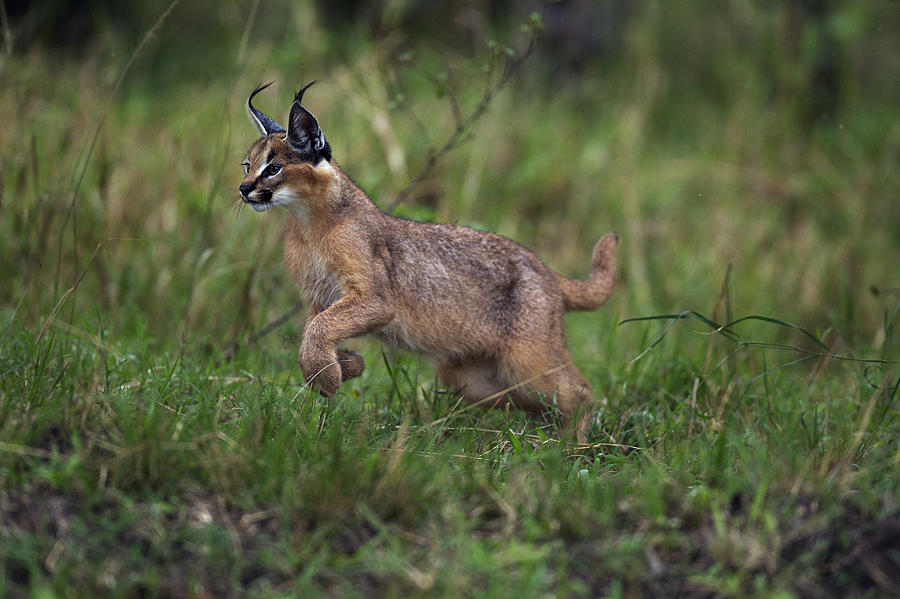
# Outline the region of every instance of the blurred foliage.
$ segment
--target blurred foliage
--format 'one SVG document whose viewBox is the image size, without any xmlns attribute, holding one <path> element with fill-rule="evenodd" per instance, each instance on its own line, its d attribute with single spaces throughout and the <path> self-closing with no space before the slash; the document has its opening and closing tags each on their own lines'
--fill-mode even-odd
<svg viewBox="0 0 900 599">
<path fill-rule="evenodd" d="M 273 233 L 255 219 L 229 213 L 241 152 L 254 139 L 240 108 L 247 91 L 263 80 L 278 79 L 282 84 L 259 101 L 277 118 L 284 110 L 291 88 L 317 77 L 324 82 L 309 98 L 344 168 L 384 207 L 455 125 L 455 110 L 468 111 L 477 102 L 505 52 L 516 54 L 528 39 L 518 28 L 534 10 L 543 15 L 542 47 L 471 132 L 470 140 L 443 160 L 401 211 L 415 216 L 468 223 L 499 231 L 535 248 L 552 265 L 571 274 L 584 273 L 589 249 L 599 234 L 614 228 L 623 235 L 621 288 L 613 307 L 619 317 L 690 308 L 706 311 L 716 302 L 727 265 L 734 264 L 731 293 L 742 310 L 773 313 L 856 346 L 876 344 L 886 298 L 893 292 L 900 255 L 900 211 L 896 207 L 900 131 L 895 117 L 900 69 L 900 16 L 891 0 L 862 3 L 815 0 L 694 2 L 442 2 L 183 2 L 156 29 L 153 25 L 169 3 L 160 0 L 140 3 L 6 2 L 1 106 L 12 126 L 0 133 L 4 197 L 3 252 L 16 257 L 3 268 L 3 303 L 14 306 L 25 290 L 46 299 L 30 303 L 33 317 L 46 312 L 75 278 L 99 241 L 126 238 L 141 241 L 108 241 L 85 285 L 113 312 L 135 301 L 154 328 L 170 321 L 154 297 L 175 297 L 188 321 L 208 319 L 204 305 L 247 292 L 256 322 L 293 294 L 279 269 Z M 198 330 L 215 338 L 234 325 L 200 321 Z M 152 29 L 114 96 L 115 86 L 133 52 Z M 873 297 L 870 287 L 889 291 Z"/>
</svg>

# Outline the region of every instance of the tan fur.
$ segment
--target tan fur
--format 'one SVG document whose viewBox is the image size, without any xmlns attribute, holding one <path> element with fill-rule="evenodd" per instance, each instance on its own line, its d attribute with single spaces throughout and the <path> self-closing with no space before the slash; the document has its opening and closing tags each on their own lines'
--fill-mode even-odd
<svg viewBox="0 0 900 599">
<path fill-rule="evenodd" d="M 590 386 L 572 363 L 567 344 L 563 316 L 565 310 L 592 310 L 604 302 L 614 289 L 616 234 L 606 234 L 594 248 L 592 273 L 585 281 L 570 280 L 549 270 L 535 254 L 505 237 L 456 225 L 419 223 L 392 217 L 380 211 L 332 160 L 313 165 L 298 160 L 280 132 L 260 138 L 248 154 L 249 173 L 244 183 L 252 181 L 271 156 L 283 166 L 279 174 L 259 183 L 247 200 L 254 205 L 254 194 L 274 192 L 269 205 L 283 205 L 288 211 L 284 241 L 284 260 L 310 307 L 299 355 L 299 364 L 308 383 L 326 397 L 335 394 L 342 381 L 360 375 L 365 365 L 359 355 L 335 347 L 345 339 L 370 333 L 392 346 L 431 356 L 441 379 L 473 403 L 499 393 L 496 403 L 540 412 L 555 403 L 567 423 L 578 413 L 577 436 L 583 440 L 593 397 Z M 504 390 L 521 385 L 504 396 Z M 256 204 L 258 211 L 269 206 Z"/>
</svg>

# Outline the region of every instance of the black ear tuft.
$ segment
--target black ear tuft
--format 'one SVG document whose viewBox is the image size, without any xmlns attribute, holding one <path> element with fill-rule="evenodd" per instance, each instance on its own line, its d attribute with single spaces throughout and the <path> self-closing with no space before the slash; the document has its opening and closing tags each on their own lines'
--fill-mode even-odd
<svg viewBox="0 0 900 599">
<path fill-rule="evenodd" d="M 252 121 L 262 136 L 278 132 L 283 132 L 286 130 L 269 117 L 253 107 L 252 102 L 254 96 L 274 83 L 274 81 L 259 86 L 252 92 L 248 98 L 246 106 L 248 113 Z"/>
<path fill-rule="evenodd" d="M 318 80 L 313 80 L 305 86 L 299 91 L 295 95 L 294 102 L 299 103 L 297 104 L 302 104 L 302 98 L 306 90 L 310 87 L 318 82 Z"/>
<path fill-rule="evenodd" d="M 300 90 L 296 95 L 290 111 L 287 140 L 292 149 L 299 155 L 302 160 L 316 164 L 323 159 L 331 160 L 331 149 L 314 115 L 302 105 L 302 97 L 305 91 L 317 81 L 312 81 Z"/>
</svg>

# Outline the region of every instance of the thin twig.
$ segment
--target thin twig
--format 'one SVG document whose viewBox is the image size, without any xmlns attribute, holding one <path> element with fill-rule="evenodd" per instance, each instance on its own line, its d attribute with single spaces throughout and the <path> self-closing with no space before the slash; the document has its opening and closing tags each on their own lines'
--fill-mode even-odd
<svg viewBox="0 0 900 599">
<path fill-rule="evenodd" d="M 247 347 L 255 343 L 260 339 L 289 321 L 294 316 L 301 311 L 304 305 L 304 301 L 299 300 L 292 305 L 290 309 L 276 318 L 270 321 L 249 336 L 243 343 L 233 342 L 224 352 L 223 358 L 225 363 L 232 361 L 240 349 Z"/>
<path fill-rule="evenodd" d="M 42 449 L 34 447 L 0 441 L 0 452 L 12 453 L 23 456 L 29 456 L 47 459 L 52 458 L 52 452 Z"/>
<path fill-rule="evenodd" d="M 457 124 L 453 131 L 444 143 L 438 150 L 430 152 L 428 157 L 420 170 L 416 175 L 385 208 L 385 212 L 391 213 L 399 204 L 407 201 L 413 190 L 426 178 L 441 159 L 460 144 L 468 134 L 469 130 L 483 115 L 496 95 L 502 90 L 525 61 L 534 53 L 538 46 L 537 38 L 532 37 L 527 48 L 522 54 L 507 62 L 502 74 L 494 83 L 485 90 L 484 94 L 472 111 L 464 120 L 457 120 Z"/>
<path fill-rule="evenodd" d="M 292 306 L 290 310 L 274 320 L 268 323 L 249 337 L 246 343 L 252 343 L 266 335 L 283 324 L 302 309 L 304 302 L 300 299 Z"/>
<path fill-rule="evenodd" d="M 49 327 L 55 320 L 60 310 L 69 298 L 75 292 L 87 273 L 94 260 L 105 245 L 105 241 L 98 243 L 87 264 L 78 276 L 73 284 L 62 296 L 58 301 L 56 305 L 46 319 L 35 341 L 35 345 L 39 344 L 41 340 L 46 333 Z"/>
</svg>

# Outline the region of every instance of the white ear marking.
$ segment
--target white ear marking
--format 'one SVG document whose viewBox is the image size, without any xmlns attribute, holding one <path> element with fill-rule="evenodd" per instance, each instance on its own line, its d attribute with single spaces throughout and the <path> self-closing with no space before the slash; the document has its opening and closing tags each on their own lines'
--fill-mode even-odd
<svg viewBox="0 0 900 599">
<path fill-rule="evenodd" d="M 265 136 L 266 132 L 265 128 L 261 122 L 253 113 L 251 109 L 248 104 L 247 108 L 247 112 L 250 118 L 254 125 L 257 129 L 261 136 Z"/>
<path fill-rule="evenodd" d="M 323 157 L 314 167 L 315 169 L 320 170 L 324 170 L 329 172 L 333 172 L 333 168 L 329 160 L 328 160 Z"/>
<path fill-rule="evenodd" d="M 254 96 L 271 85 L 272 81 L 268 84 L 257 87 L 249 96 L 246 103 L 247 112 L 254 125 L 262 136 L 277 132 L 285 131 L 285 129 L 272 119 L 253 107 L 252 102 Z"/>
</svg>

